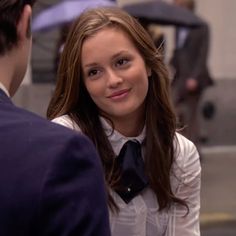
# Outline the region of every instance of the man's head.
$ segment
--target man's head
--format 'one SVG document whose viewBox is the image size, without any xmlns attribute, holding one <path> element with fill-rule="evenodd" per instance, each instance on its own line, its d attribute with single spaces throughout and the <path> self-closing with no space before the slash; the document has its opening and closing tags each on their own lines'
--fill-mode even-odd
<svg viewBox="0 0 236 236">
<path fill-rule="evenodd" d="M 19 21 L 20 21 L 24 12 L 26 4 L 27 5 L 31 6 L 34 4 L 35 0 L 0 0 L 0 55 L 4 54 L 13 47 L 17 45 L 19 38 L 19 33 L 17 29 Z M 27 27 L 27 37 L 30 37 L 30 18 L 28 18 Z"/>
<path fill-rule="evenodd" d="M 174 3 L 182 7 L 184 7 L 192 11 L 194 11 L 195 7 L 195 1 L 193 0 L 174 0 Z"/>
<path fill-rule="evenodd" d="M 10 76 L 3 81 L 2 81 L 7 88 L 11 95 L 13 95 L 20 84 L 24 76 L 27 66 L 28 62 L 28 58 L 31 50 L 31 34 L 30 25 L 32 12 L 31 8 L 35 1 L 36 0 L 0 0 L 0 57 L 1 63 L 0 67 L 2 76 L 7 77 L 6 75 Z M 11 67 L 6 67 L 11 63 Z"/>
</svg>

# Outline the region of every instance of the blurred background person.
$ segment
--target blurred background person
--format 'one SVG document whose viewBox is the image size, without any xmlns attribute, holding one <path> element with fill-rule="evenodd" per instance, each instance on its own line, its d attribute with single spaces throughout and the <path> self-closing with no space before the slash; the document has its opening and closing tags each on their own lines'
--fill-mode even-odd
<svg viewBox="0 0 236 236">
<path fill-rule="evenodd" d="M 207 64 L 209 45 L 210 41 L 209 36 L 209 27 L 206 23 L 201 26 L 193 28 L 179 27 L 176 28 L 176 37 L 174 54 L 170 62 L 173 75 L 173 80 L 172 84 L 173 90 L 173 98 L 180 125 L 184 127 L 182 133 L 196 144 L 199 149 L 199 133 L 200 129 L 199 124 L 198 109 L 200 100 L 204 90 L 209 86 L 213 84 L 213 82 L 208 70 Z M 174 3 L 191 11 L 194 11 L 195 7 L 195 0 L 174 0 Z"/>
</svg>

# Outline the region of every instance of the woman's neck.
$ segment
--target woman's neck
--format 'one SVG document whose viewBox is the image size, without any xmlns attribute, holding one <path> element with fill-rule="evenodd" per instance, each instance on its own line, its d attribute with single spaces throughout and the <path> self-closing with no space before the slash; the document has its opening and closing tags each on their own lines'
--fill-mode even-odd
<svg viewBox="0 0 236 236">
<path fill-rule="evenodd" d="M 142 131 L 145 124 L 145 118 L 144 114 L 141 118 L 141 116 L 129 117 L 118 117 L 120 118 L 114 117 L 110 117 L 111 120 L 112 120 L 114 127 L 114 129 L 120 133 L 121 134 L 127 137 L 135 137 L 139 135 Z M 108 120 L 106 121 L 109 123 L 111 122 Z"/>
</svg>

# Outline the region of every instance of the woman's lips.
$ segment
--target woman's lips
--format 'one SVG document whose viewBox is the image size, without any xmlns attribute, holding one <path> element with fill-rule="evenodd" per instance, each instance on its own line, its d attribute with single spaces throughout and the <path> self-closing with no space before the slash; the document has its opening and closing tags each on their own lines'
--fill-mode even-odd
<svg viewBox="0 0 236 236">
<path fill-rule="evenodd" d="M 115 92 L 108 96 L 108 98 L 112 99 L 113 100 L 117 100 L 122 99 L 126 97 L 130 91 L 130 89 L 126 89 L 122 90 Z"/>
</svg>

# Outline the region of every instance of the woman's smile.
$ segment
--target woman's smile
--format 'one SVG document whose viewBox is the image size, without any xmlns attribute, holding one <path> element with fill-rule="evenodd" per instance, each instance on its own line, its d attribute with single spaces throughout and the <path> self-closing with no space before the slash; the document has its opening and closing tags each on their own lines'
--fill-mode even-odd
<svg viewBox="0 0 236 236">
<path fill-rule="evenodd" d="M 127 98 L 131 90 L 132 89 L 122 89 L 124 90 L 120 90 L 116 92 L 115 92 L 108 96 L 108 98 L 110 98 L 112 100 L 117 101 L 121 101 L 126 98 Z"/>
</svg>

